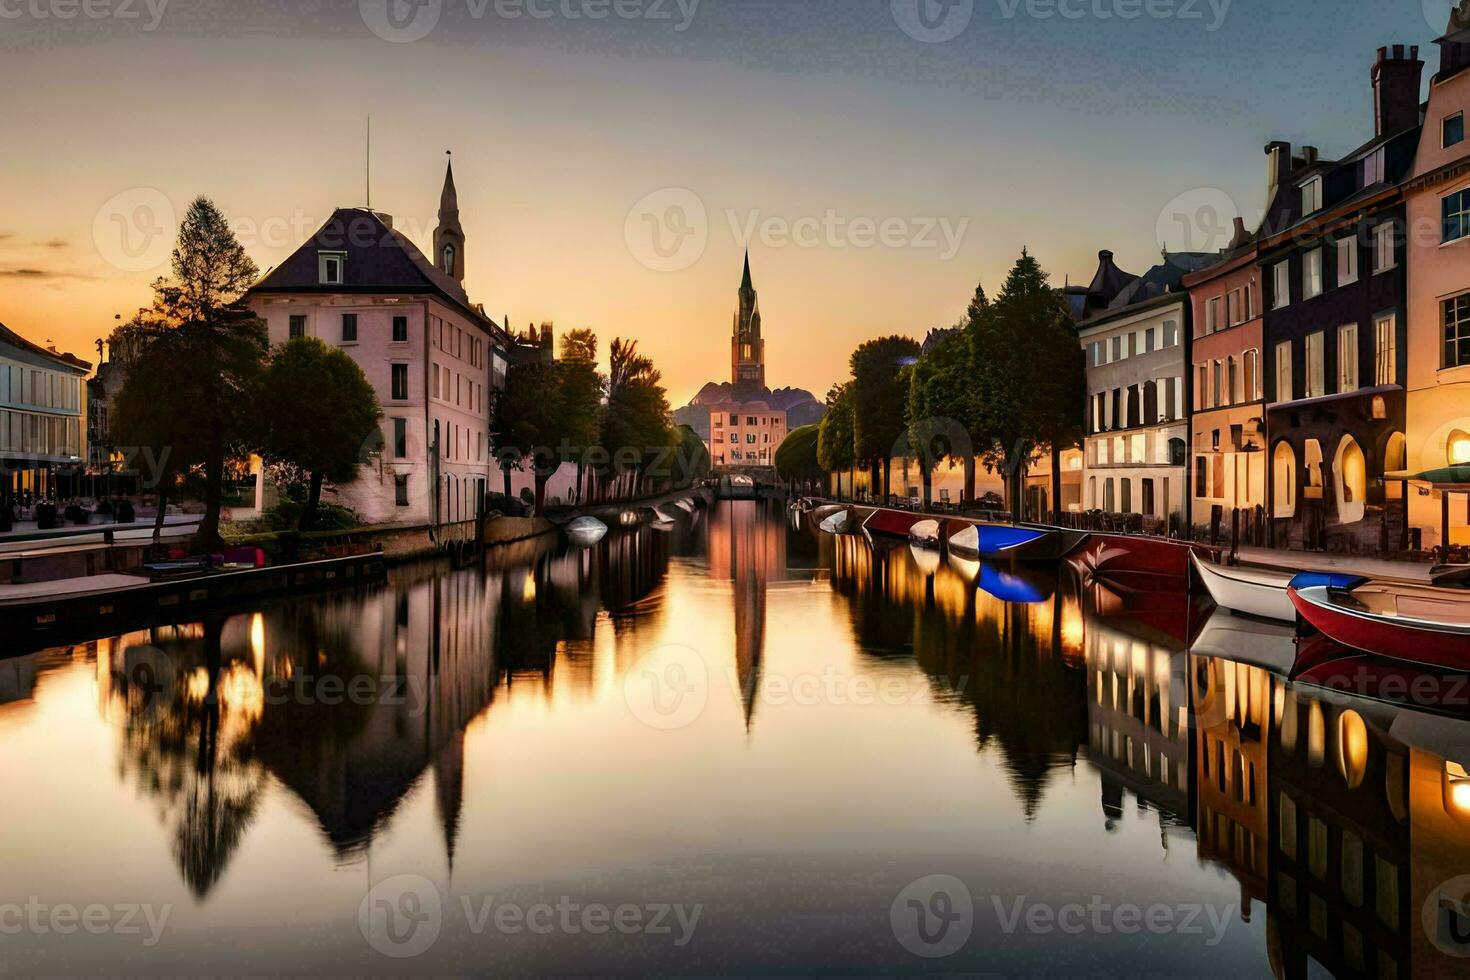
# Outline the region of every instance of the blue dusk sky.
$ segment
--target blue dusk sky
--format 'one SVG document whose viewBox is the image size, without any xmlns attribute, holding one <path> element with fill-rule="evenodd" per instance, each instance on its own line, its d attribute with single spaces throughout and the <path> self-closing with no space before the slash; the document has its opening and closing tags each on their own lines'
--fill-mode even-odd
<svg viewBox="0 0 1470 980">
<path fill-rule="evenodd" d="M 338 206 L 364 204 L 364 117 L 373 115 L 373 203 L 425 248 L 433 230 L 447 148 L 454 151 L 472 297 L 519 329 L 534 320 L 638 338 L 664 371 L 675 406 L 707 380 L 725 380 L 742 249 L 748 242 L 766 330 L 769 382 L 826 392 L 857 342 L 884 333 L 922 334 L 955 321 L 979 280 L 993 292 L 1024 245 L 1057 282 L 1089 280 L 1099 248 L 1114 249 L 1123 268 L 1142 273 L 1166 246 L 1219 249 L 1235 212 L 1254 222 L 1263 203 L 1266 141 L 1317 145 L 1328 158 L 1363 143 L 1372 132 L 1371 64 L 1380 45 L 1419 44 L 1432 74 L 1447 0 L 591 0 L 0 0 L 0 173 L 0 322 L 86 356 L 114 319 L 148 301 L 148 283 L 165 269 L 170 224 L 196 194 L 208 195 L 227 212 L 262 270 L 280 261 Z"/>
</svg>

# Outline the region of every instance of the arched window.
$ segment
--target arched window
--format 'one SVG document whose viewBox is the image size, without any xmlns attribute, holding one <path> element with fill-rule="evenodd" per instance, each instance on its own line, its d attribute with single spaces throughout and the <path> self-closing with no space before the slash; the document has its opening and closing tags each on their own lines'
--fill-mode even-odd
<svg viewBox="0 0 1470 980">
<path fill-rule="evenodd" d="M 455 274 L 456 252 L 454 244 L 449 243 L 444 246 L 442 254 L 442 271 L 451 276 Z"/>
<path fill-rule="evenodd" d="M 1116 513 L 1115 499 L 1114 480 L 1110 478 L 1104 480 L 1104 499 L 1103 510 L 1109 513 Z"/>
<path fill-rule="evenodd" d="M 1092 509 L 1097 509 L 1099 505 L 1097 493 L 1097 478 L 1094 476 L 1088 478 L 1088 506 Z"/>
<path fill-rule="evenodd" d="M 1289 442 L 1282 441 L 1277 444 L 1272 460 L 1274 508 L 1274 516 L 1278 518 L 1290 518 L 1295 515 L 1296 503 L 1296 492 L 1298 480 L 1296 454 Z"/>
<path fill-rule="evenodd" d="M 1383 471 L 1385 475 L 1394 472 L 1403 472 L 1407 467 L 1406 439 L 1403 432 L 1395 432 L 1390 435 L 1384 451 Z M 1399 481 L 1385 481 L 1385 496 L 1390 499 L 1401 500 L 1403 495 L 1403 484 Z"/>
<path fill-rule="evenodd" d="M 1349 435 L 1342 438 L 1336 453 L 1333 465 L 1338 517 L 1340 523 L 1349 524 L 1361 521 L 1365 515 L 1367 488 L 1367 469 L 1365 456 L 1356 441 Z"/>
<path fill-rule="evenodd" d="M 1259 385 L 1259 351 L 1254 349 L 1244 352 L 1244 377 L 1243 381 L 1244 401 L 1250 402 L 1259 400 L 1261 396 Z"/>
<path fill-rule="evenodd" d="M 1174 466 L 1183 466 L 1187 465 L 1187 446 L 1185 440 L 1178 438 L 1169 439 L 1168 447 L 1169 451 L 1169 465 Z"/>
<path fill-rule="evenodd" d="M 1447 442 L 1447 451 L 1448 461 L 1452 466 L 1470 465 L 1470 432 L 1458 429 L 1452 432 Z"/>
</svg>

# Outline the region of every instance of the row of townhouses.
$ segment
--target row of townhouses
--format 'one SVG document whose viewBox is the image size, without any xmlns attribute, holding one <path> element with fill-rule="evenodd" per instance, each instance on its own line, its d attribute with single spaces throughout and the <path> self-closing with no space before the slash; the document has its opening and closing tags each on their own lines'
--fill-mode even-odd
<svg viewBox="0 0 1470 980">
<path fill-rule="evenodd" d="M 1161 263 L 1140 276 L 1121 271 L 1105 251 L 1090 287 L 1068 290 L 1086 360 L 1088 400 L 1081 509 L 1133 515 L 1158 528 L 1179 530 L 1234 519 L 1261 542 L 1280 547 L 1365 551 L 1470 545 L 1470 147 L 1463 122 L 1470 100 L 1470 6 L 1469 0 L 1457 8 L 1438 46 L 1440 64 L 1421 103 L 1424 64 L 1416 47 L 1381 48 L 1371 69 L 1375 127 L 1367 143 L 1336 161 L 1280 141 L 1267 145 L 1267 208 L 1253 234 L 1238 218 L 1232 241 L 1219 253 L 1165 253 Z"/>
</svg>

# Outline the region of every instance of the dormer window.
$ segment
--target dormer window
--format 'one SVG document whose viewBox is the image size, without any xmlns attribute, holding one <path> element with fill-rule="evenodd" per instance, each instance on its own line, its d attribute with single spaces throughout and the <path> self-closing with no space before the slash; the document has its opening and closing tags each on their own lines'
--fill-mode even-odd
<svg viewBox="0 0 1470 980">
<path fill-rule="evenodd" d="M 1323 182 L 1321 177 L 1315 177 L 1300 185 L 1303 216 L 1309 215 L 1321 210 L 1323 203 L 1322 198 Z"/>
<path fill-rule="evenodd" d="M 444 246 L 442 253 L 442 271 L 447 275 L 454 275 L 455 271 L 456 253 L 455 246 L 451 243 Z"/>
<path fill-rule="evenodd" d="M 1363 187 L 1370 187 L 1385 180 L 1385 149 L 1381 147 L 1364 159 L 1364 170 Z"/>
<path fill-rule="evenodd" d="M 319 282 L 323 285 L 342 285 L 344 281 L 345 253 L 341 252 L 319 252 Z"/>
</svg>

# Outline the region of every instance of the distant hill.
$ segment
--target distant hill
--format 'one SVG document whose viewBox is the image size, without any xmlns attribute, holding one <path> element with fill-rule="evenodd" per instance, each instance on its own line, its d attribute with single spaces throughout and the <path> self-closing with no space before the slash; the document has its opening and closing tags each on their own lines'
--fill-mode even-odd
<svg viewBox="0 0 1470 980">
<path fill-rule="evenodd" d="M 787 413 L 787 431 L 819 422 L 825 413 L 825 405 L 806 390 L 794 388 L 771 389 L 749 385 L 710 382 L 705 385 L 688 405 L 673 412 L 674 423 L 691 426 L 705 441 L 709 440 L 709 409 L 716 405 L 733 403 L 764 402 Z"/>
</svg>

